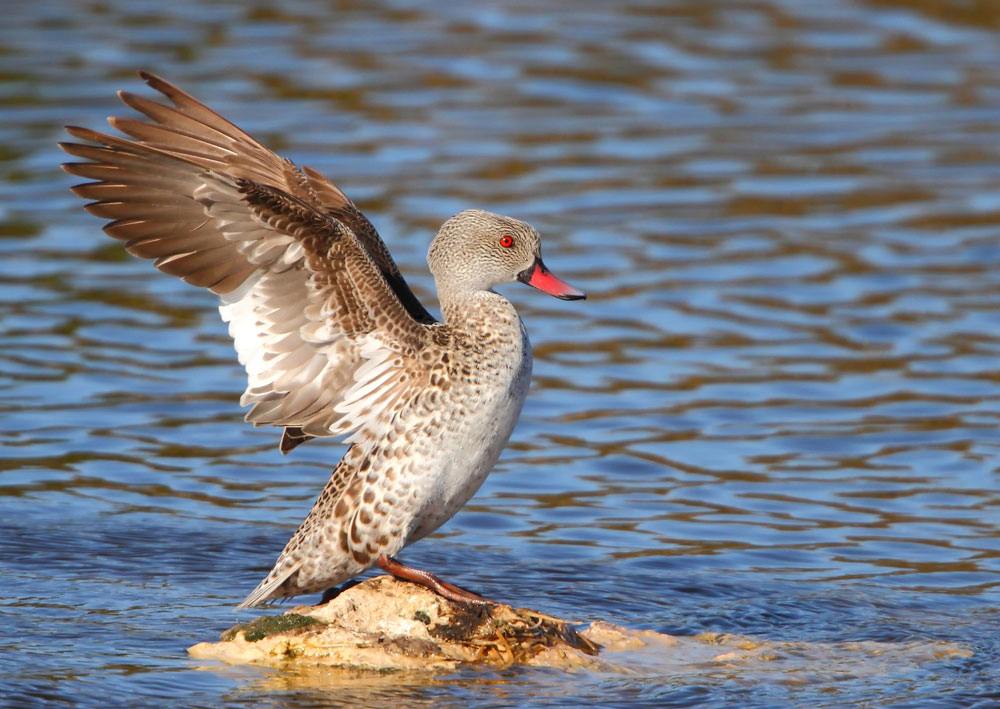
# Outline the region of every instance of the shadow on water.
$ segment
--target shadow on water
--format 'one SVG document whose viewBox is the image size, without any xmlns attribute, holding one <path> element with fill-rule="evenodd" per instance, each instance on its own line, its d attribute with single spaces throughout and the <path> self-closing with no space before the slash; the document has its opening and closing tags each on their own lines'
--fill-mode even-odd
<svg viewBox="0 0 1000 709">
<path fill-rule="evenodd" d="M 976 704 L 1000 693 L 998 454 L 1000 447 L 1000 199 L 1000 10 L 986 2 L 644 2 L 358 3 L 110 2 L 72 4 L 45 1 L 8 8 L 0 34 L 0 440 L 0 567 L 5 578 L 2 692 L 11 703 L 138 701 L 311 706 L 331 696 L 299 676 L 240 667 L 200 672 L 183 650 L 234 623 L 231 607 L 256 584 L 310 505 L 342 449 L 312 443 L 282 458 L 273 432 L 243 425 L 237 399 L 245 384 L 212 298 L 123 255 L 69 192 L 56 147 L 65 122 L 99 128 L 107 113 L 125 114 L 112 92 L 142 89 L 134 70 L 146 67 L 171 78 L 280 152 L 331 175 L 376 223 L 420 298 L 434 303 L 423 254 L 437 224 L 460 208 L 478 206 L 527 218 L 545 234 L 547 263 L 592 295 L 576 308 L 509 287 L 536 346 L 535 387 L 502 463 L 467 508 L 433 538 L 408 550 L 406 560 L 554 614 L 684 634 L 716 631 L 811 643 L 944 641 L 972 649 L 972 657 L 794 682 L 745 682 L 721 672 L 697 677 L 565 677 L 542 671 L 468 672 L 425 680 L 368 676 L 338 690 L 339 701 L 470 705 L 592 703 L 727 706 Z"/>
</svg>

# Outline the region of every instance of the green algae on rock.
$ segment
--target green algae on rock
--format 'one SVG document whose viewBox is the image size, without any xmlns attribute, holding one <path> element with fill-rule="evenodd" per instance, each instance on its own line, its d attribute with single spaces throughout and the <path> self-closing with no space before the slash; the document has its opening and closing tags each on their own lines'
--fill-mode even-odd
<svg viewBox="0 0 1000 709">
<path fill-rule="evenodd" d="M 275 616 L 263 616 L 249 623 L 231 628 L 223 633 L 221 637 L 222 641 L 232 641 L 238 633 L 243 633 L 244 639 L 248 642 L 256 642 L 270 635 L 278 633 L 287 635 L 296 630 L 318 625 L 323 623 L 314 618 L 296 613 L 291 612 Z"/>
</svg>

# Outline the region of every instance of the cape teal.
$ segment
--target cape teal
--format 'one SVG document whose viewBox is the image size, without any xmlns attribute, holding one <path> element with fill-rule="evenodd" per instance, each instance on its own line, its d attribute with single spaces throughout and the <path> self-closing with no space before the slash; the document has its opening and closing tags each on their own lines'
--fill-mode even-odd
<svg viewBox="0 0 1000 709">
<path fill-rule="evenodd" d="M 103 229 L 135 256 L 152 259 L 158 269 L 215 292 L 249 382 L 240 404 L 250 407 L 248 422 L 282 427 L 281 452 L 317 437 L 343 437 L 349 447 L 309 513 L 267 575 L 239 607 L 256 606 L 273 599 L 326 590 L 376 565 L 402 578 L 422 583 L 453 600 L 488 602 L 478 596 L 393 559 L 400 550 L 441 527 L 477 491 L 509 438 L 528 392 L 533 357 L 524 327 L 512 304 L 492 288 L 518 280 L 562 299 L 584 299 L 585 294 L 553 276 L 542 263 L 539 232 L 523 221 L 480 210 L 465 210 L 444 222 L 429 248 L 428 262 L 436 284 L 443 322 L 436 321 L 416 299 L 371 223 L 337 186 L 312 168 L 294 166 L 184 92 L 152 74 L 140 74 L 171 106 L 120 91 L 122 101 L 150 119 L 112 118 L 108 122 L 129 140 L 73 126 L 67 132 L 90 144 L 62 143 L 64 151 L 86 161 L 64 164 L 66 172 L 93 180 L 73 188 L 91 214 L 111 220 Z"/>
</svg>

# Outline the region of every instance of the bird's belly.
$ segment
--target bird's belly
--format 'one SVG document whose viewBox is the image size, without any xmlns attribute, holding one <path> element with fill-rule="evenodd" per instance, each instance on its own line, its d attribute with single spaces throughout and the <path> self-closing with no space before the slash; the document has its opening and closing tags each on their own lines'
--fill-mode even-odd
<svg viewBox="0 0 1000 709">
<path fill-rule="evenodd" d="M 404 546 L 416 541 L 436 530 L 448 520 L 474 495 L 496 463 L 515 426 L 525 399 L 530 378 L 530 360 L 512 381 L 500 391 L 472 402 L 454 421 L 455 426 L 443 427 L 439 434 L 426 440 L 417 468 L 419 488 L 414 491 L 414 512 Z"/>
</svg>

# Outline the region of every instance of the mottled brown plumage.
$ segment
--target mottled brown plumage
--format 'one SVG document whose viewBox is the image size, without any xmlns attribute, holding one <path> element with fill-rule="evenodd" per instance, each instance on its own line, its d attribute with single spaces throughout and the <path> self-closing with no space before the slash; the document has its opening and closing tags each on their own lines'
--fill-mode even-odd
<svg viewBox="0 0 1000 709">
<path fill-rule="evenodd" d="M 215 292 L 249 381 L 240 403 L 251 408 L 246 418 L 257 425 L 283 426 L 282 453 L 316 437 L 346 436 L 349 447 L 310 513 L 267 576 L 241 606 L 327 588 L 375 564 L 460 598 L 459 589 L 391 560 L 391 555 L 441 526 L 476 491 L 494 463 L 515 424 L 530 378 L 531 352 L 520 320 L 510 303 L 491 288 L 518 279 L 565 299 L 584 296 L 549 274 L 541 262 L 538 233 L 524 222 L 478 210 L 463 211 L 443 224 L 428 253 L 446 322 L 436 322 L 415 298 L 371 223 L 332 182 L 308 167 L 297 168 L 182 91 L 145 72 L 143 78 L 173 103 L 171 107 L 121 91 L 121 100 L 153 121 L 114 117 L 108 121 L 132 140 L 70 126 L 68 133 L 93 144 L 61 143 L 65 152 L 88 161 L 64 164 L 66 171 L 93 180 L 73 188 L 91 213 L 110 220 L 104 230 L 137 257 L 153 259 L 158 269 Z"/>
</svg>

